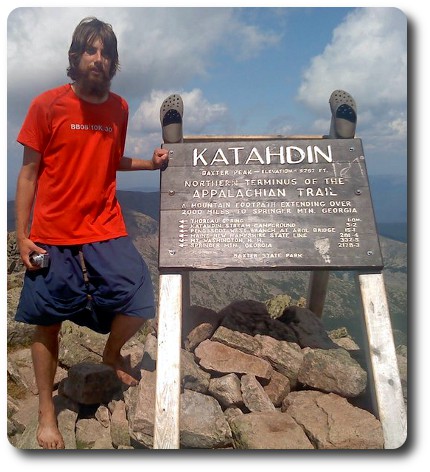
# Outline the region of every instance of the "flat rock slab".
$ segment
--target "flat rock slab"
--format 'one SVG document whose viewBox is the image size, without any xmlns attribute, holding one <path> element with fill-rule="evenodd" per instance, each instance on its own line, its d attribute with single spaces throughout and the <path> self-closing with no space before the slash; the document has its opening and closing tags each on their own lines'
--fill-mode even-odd
<svg viewBox="0 0 430 472">
<path fill-rule="evenodd" d="M 307 437 L 303 430 L 288 413 L 274 412 L 254 412 L 238 416 L 230 420 L 230 426 L 232 431 L 235 449 L 264 449 L 268 450 L 283 449 L 315 449 Z"/>
</svg>

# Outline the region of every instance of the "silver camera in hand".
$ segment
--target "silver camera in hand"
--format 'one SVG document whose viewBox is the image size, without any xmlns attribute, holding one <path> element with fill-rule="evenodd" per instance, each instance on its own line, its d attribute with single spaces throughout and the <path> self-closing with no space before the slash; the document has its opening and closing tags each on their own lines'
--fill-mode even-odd
<svg viewBox="0 0 430 472">
<path fill-rule="evenodd" d="M 49 255 L 48 253 L 42 254 L 34 253 L 30 255 L 30 262 L 34 265 L 39 266 L 39 268 L 45 268 L 49 266 L 49 262 L 50 260 Z"/>
</svg>

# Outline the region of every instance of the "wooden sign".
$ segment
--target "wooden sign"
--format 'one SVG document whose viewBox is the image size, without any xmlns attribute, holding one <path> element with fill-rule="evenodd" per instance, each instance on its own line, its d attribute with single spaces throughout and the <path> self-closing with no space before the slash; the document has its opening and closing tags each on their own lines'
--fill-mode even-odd
<svg viewBox="0 0 430 472">
<path fill-rule="evenodd" d="M 213 142 L 166 144 L 170 152 L 169 166 L 161 175 L 159 270 L 188 269 L 298 269 L 302 270 L 329 269 L 382 268 L 383 264 L 376 228 L 361 139 L 313 139 L 305 140 L 272 139 L 265 141 Z"/>
</svg>

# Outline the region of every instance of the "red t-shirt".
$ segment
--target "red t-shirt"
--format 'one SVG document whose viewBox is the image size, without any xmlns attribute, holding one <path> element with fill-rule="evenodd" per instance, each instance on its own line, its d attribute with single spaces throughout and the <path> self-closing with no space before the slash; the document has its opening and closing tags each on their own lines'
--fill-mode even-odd
<svg viewBox="0 0 430 472">
<path fill-rule="evenodd" d="M 43 93 L 33 100 L 19 135 L 17 141 L 41 153 L 42 157 L 39 172 L 30 238 L 34 241 L 55 245 L 70 245 L 101 241 L 122 236 L 127 234 L 121 210 L 116 197 L 116 174 L 120 160 L 124 152 L 128 118 L 128 106 L 125 100 L 112 92 L 103 104 L 93 104 L 79 99 L 68 84 Z"/>
</svg>

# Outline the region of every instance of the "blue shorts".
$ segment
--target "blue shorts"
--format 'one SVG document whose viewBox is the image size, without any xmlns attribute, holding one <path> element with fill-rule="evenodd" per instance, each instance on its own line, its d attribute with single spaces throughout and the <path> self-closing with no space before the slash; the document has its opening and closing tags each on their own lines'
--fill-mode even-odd
<svg viewBox="0 0 430 472">
<path fill-rule="evenodd" d="M 155 317 L 154 291 L 148 267 L 128 236 L 105 241 L 85 244 L 81 246 L 53 246 L 37 243 L 37 245 L 46 249 L 50 257 L 49 267 L 26 272 L 15 320 L 26 323 L 47 326 L 69 320 L 81 326 L 86 326 L 97 332 L 105 334 L 109 332 L 112 320 L 116 314 L 120 314 L 148 319 Z M 81 262 L 80 252 L 81 250 L 88 276 L 85 280 Z"/>
</svg>

